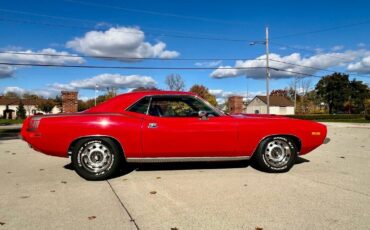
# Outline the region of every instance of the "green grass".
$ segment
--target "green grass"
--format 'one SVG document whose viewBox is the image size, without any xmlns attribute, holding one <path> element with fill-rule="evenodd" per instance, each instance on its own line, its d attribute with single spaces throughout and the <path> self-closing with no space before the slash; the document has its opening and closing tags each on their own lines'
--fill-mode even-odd
<svg viewBox="0 0 370 230">
<path fill-rule="evenodd" d="M 4 125 L 17 124 L 21 124 L 23 123 L 23 119 L 0 119 L 0 125 Z"/>
<path fill-rule="evenodd" d="M 0 129 L 0 135 L 3 134 L 11 134 L 20 133 L 20 129 Z"/>
<path fill-rule="evenodd" d="M 335 120 L 317 120 L 315 121 L 322 122 L 335 122 L 350 123 L 370 123 L 370 120 L 360 119 L 337 119 Z"/>
<path fill-rule="evenodd" d="M 355 123 L 370 123 L 370 118 L 368 115 L 366 116 L 362 114 L 300 114 L 296 115 L 291 115 L 287 116 L 289 117 L 306 120 L 312 120 L 320 122 L 334 122 Z"/>
</svg>

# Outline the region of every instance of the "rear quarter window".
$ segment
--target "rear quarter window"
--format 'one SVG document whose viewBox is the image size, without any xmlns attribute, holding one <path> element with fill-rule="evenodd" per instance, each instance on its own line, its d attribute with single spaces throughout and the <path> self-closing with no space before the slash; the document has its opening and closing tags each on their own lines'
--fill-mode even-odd
<svg viewBox="0 0 370 230">
<path fill-rule="evenodd" d="M 140 100 L 131 106 L 128 110 L 128 111 L 138 113 L 145 114 L 147 113 L 150 100 L 150 98 L 148 97 L 147 97 L 140 99 Z"/>
</svg>

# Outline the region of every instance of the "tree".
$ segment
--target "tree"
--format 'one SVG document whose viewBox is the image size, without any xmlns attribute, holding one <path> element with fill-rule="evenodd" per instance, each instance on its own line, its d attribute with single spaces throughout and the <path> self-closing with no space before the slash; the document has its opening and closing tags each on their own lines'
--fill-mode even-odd
<svg viewBox="0 0 370 230">
<path fill-rule="evenodd" d="M 217 104 L 216 97 L 209 92 L 209 89 L 202 85 L 198 85 L 196 84 L 191 87 L 189 91 L 194 93 L 201 97 L 210 103 L 211 105 L 216 106 L 217 106 Z"/>
<path fill-rule="evenodd" d="M 56 95 L 55 100 L 54 98 L 55 106 L 57 106 L 58 109 L 62 112 L 63 112 L 63 108 L 62 103 L 63 105 L 62 98 L 60 95 Z"/>
<path fill-rule="evenodd" d="M 24 107 L 23 101 L 21 100 L 19 100 L 19 106 L 18 104 L 16 115 L 17 113 L 17 118 L 24 119 L 26 118 L 26 111 Z"/>
<path fill-rule="evenodd" d="M 155 87 L 139 87 L 131 91 L 132 92 L 148 91 L 159 91 L 161 90 Z"/>
<path fill-rule="evenodd" d="M 41 98 L 37 95 L 36 94 L 24 93 L 22 96 L 23 99 L 33 100 L 37 100 Z"/>
<path fill-rule="evenodd" d="M 165 82 L 167 85 L 169 90 L 176 91 L 184 91 L 185 89 L 185 84 L 183 80 L 179 74 L 171 74 L 167 76 Z"/>
<path fill-rule="evenodd" d="M 324 101 L 325 101 L 328 106 L 330 114 L 343 110 L 343 106 L 345 102 L 348 98 L 350 94 L 350 83 L 348 74 L 334 73 L 324 77 L 320 79 L 315 88 L 318 96 Z"/>
<path fill-rule="evenodd" d="M 275 90 L 272 90 L 270 94 L 270 96 L 281 96 L 288 97 L 289 91 L 286 89 L 279 89 Z"/>
<path fill-rule="evenodd" d="M 113 98 L 113 97 L 117 96 L 117 92 L 116 88 L 112 87 L 107 87 L 107 93 L 105 95 L 107 99 Z"/>
<path fill-rule="evenodd" d="M 307 113 L 310 102 L 307 97 L 307 95 L 310 89 L 312 81 L 312 79 L 308 78 L 301 78 L 297 80 L 298 86 L 298 87 L 300 90 L 300 102 L 301 106 L 300 106 L 302 114 L 303 113 Z"/>
<path fill-rule="evenodd" d="M 78 110 L 79 112 L 82 111 L 86 110 L 94 106 L 94 100 L 90 99 L 86 101 L 80 100 L 78 100 Z"/>
<path fill-rule="evenodd" d="M 34 104 L 36 103 L 37 105 L 37 101 L 43 98 L 41 97 L 43 96 L 39 96 L 35 94 L 28 93 L 24 93 L 22 96 L 22 99 L 23 97 L 24 101 L 33 102 L 31 103 L 26 103 L 24 106 L 28 114 L 31 114 L 33 109 L 34 109 Z"/>
<path fill-rule="evenodd" d="M 354 78 L 349 84 L 349 99 L 347 103 L 348 107 L 348 112 L 351 113 L 353 112 L 358 113 L 365 111 L 366 103 L 366 99 L 370 98 L 370 93 L 369 89 L 367 85 L 362 83 L 362 81 L 358 81 Z"/>
<path fill-rule="evenodd" d="M 13 92 L 9 92 L 11 91 L 7 92 L 4 96 L 4 98 L 15 99 L 19 99 L 20 97 L 17 93 Z"/>
<path fill-rule="evenodd" d="M 46 113 L 50 113 L 54 107 L 55 106 L 55 102 L 51 99 L 47 99 L 45 100 L 40 100 L 37 105 L 38 110 L 40 110 Z"/>
</svg>

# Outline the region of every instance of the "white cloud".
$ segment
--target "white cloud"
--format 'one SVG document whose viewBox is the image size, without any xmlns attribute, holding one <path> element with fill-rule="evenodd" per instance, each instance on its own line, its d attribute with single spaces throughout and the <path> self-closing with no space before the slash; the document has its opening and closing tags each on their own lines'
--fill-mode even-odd
<svg viewBox="0 0 370 230">
<path fill-rule="evenodd" d="M 138 28 L 128 27 L 113 27 L 105 31 L 92 31 L 88 32 L 82 37 L 77 37 L 67 43 L 66 46 L 84 54 L 100 57 L 106 56 L 119 58 L 122 61 L 134 61 L 128 58 L 159 58 L 168 59 L 177 57 L 180 54 L 176 51 L 172 51 L 166 50 L 166 44 L 162 42 L 159 42 L 153 45 L 148 42 L 145 42 L 145 33 Z"/>
<path fill-rule="evenodd" d="M 271 78 L 288 78 L 298 75 L 295 73 L 314 74 L 320 71 L 314 68 L 324 69 L 341 66 L 350 64 L 350 63 L 366 56 L 370 55 L 370 51 L 366 50 L 348 50 L 343 52 L 339 52 L 319 53 L 309 57 L 303 57 L 298 53 L 294 53 L 286 56 L 282 56 L 274 53 L 270 54 L 270 66 Z M 227 69 L 233 66 L 221 66 L 210 74 L 212 78 L 227 78 L 241 76 L 246 76 L 250 78 L 259 79 L 265 78 L 265 68 L 266 64 L 265 59 L 265 54 L 253 60 L 238 60 L 233 67 L 240 68 L 242 69 Z M 307 68 L 302 66 L 307 66 L 313 68 Z M 292 65 L 288 63 L 296 64 Z"/>
<path fill-rule="evenodd" d="M 0 53 L 0 62 L 5 63 L 16 63 L 39 64 L 50 64 L 61 65 L 69 63 L 77 63 L 79 64 L 84 63 L 84 59 L 80 57 L 76 57 L 72 56 L 67 52 L 63 51 L 59 52 L 54 49 L 50 48 L 46 48 L 39 51 L 25 50 L 26 51 L 14 50 L 6 50 L 6 53 Z M 8 65 L 0 65 L 0 78 L 11 77 L 16 69 L 21 68 Z M 39 55 L 41 54 L 49 54 L 47 55 Z M 68 56 L 62 56 L 66 54 Z M 11 53 L 16 52 L 18 53 Z"/>
<path fill-rule="evenodd" d="M 75 80 L 70 82 L 66 84 L 55 83 L 50 86 L 55 89 L 62 90 L 66 90 L 89 89 L 95 89 L 96 85 L 98 86 L 98 89 L 104 89 L 113 87 L 117 89 L 125 89 L 141 87 L 151 87 L 156 85 L 156 81 L 151 77 L 147 76 L 135 75 L 126 75 L 128 76 L 117 74 L 110 74 L 107 73 L 99 75 L 93 77 L 79 80 Z"/>
<path fill-rule="evenodd" d="M 368 57 L 365 57 L 361 60 L 357 62 L 349 64 L 347 69 L 352 72 L 367 74 L 370 74 L 370 56 L 366 56 Z"/>
<path fill-rule="evenodd" d="M 364 43 L 358 43 L 357 46 L 361 48 L 367 47 L 366 46 L 366 44 Z"/>
<path fill-rule="evenodd" d="M 344 46 L 342 45 L 338 45 L 333 47 L 332 46 L 332 51 L 338 51 L 343 50 Z"/>
<path fill-rule="evenodd" d="M 82 96 L 78 95 L 78 99 L 83 101 L 87 101 L 94 98 L 91 97 L 84 96 L 80 95 Z"/>
<path fill-rule="evenodd" d="M 50 48 L 46 48 L 48 49 L 43 49 L 35 52 L 30 50 L 20 51 L 10 51 L 8 50 L 9 53 L 0 53 L 0 61 L 3 62 L 9 62 L 39 64 L 57 64 L 74 63 L 78 63 L 80 64 L 84 62 L 84 59 L 80 57 L 63 56 L 64 55 L 72 55 L 67 52 L 63 51 L 61 52 L 55 51 L 57 50 Z M 23 54 L 10 53 L 12 52 L 20 52 Z M 47 55 L 38 55 L 40 54 L 49 54 Z M 57 56 L 52 56 L 52 55 L 56 55 Z M 58 56 L 58 55 L 62 55 L 62 56 Z"/>
<path fill-rule="evenodd" d="M 8 92 L 12 92 L 17 94 L 20 96 L 26 93 L 33 94 L 44 97 L 45 98 L 54 98 L 55 96 L 60 94 L 60 91 L 50 88 L 46 89 L 42 89 L 36 90 L 38 89 L 32 90 L 30 90 L 22 88 L 15 86 L 9 86 L 4 89 L 3 92 L 5 94 Z"/>
<path fill-rule="evenodd" d="M 151 87 L 156 85 L 156 81 L 151 77 L 147 76 L 133 75 L 124 76 L 119 74 L 102 74 L 93 77 L 79 80 L 75 80 L 70 82 L 66 84 L 56 83 L 50 85 L 46 88 L 42 89 L 36 89 L 30 90 L 22 88 L 16 86 L 12 86 L 6 87 L 3 91 L 4 94 L 8 92 L 13 92 L 22 95 L 26 93 L 34 94 L 48 98 L 53 98 L 57 95 L 60 95 L 61 90 L 69 90 L 90 89 L 94 89 L 97 84 L 99 90 L 105 90 L 109 87 L 113 87 L 116 89 L 131 89 L 141 87 Z M 79 98 L 85 100 L 89 98 L 82 96 Z"/>
<path fill-rule="evenodd" d="M 222 62 L 222 60 L 220 60 L 216 61 L 202 62 L 197 62 L 196 61 L 195 66 L 202 67 L 212 67 L 219 66 Z"/>
<path fill-rule="evenodd" d="M 11 77 L 14 74 L 15 68 L 11 67 L 13 66 L 5 65 L 0 65 L 0 79 L 3 78 Z"/>
<path fill-rule="evenodd" d="M 5 94 L 9 92 L 15 93 L 19 95 L 21 95 L 25 93 L 27 91 L 24 89 L 19 87 L 13 86 L 8 86 L 10 87 L 6 87 L 3 92 Z"/>
</svg>

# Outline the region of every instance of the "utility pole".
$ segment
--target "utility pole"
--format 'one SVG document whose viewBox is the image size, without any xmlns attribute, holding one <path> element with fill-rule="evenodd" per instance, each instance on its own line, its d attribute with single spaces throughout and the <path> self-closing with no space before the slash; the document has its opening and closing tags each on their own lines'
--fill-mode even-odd
<svg viewBox="0 0 370 230">
<path fill-rule="evenodd" d="M 267 26 L 266 27 L 266 39 L 265 43 L 266 51 L 266 90 L 267 110 L 267 114 L 270 114 L 270 108 L 269 91 L 269 81 L 270 77 L 269 60 L 269 30 Z"/>
<path fill-rule="evenodd" d="M 94 106 L 96 106 L 97 100 L 97 92 L 98 86 L 96 83 L 95 87 L 95 91 L 94 102 Z"/>
<path fill-rule="evenodd" d="M 265 46 L 266 52 L 266 91 L 267 109 L 267 114 L 270 114 L 270 106 L 269 89 L 270 72 L 269 63 L 269 28 L 266 26 L 265 30 L 266 34 L 266 40 L 264 41 L 253 41 L 249 43 L 249 45 L 262 44 L 266 45 Z"/>
<path fill-rule="evenodd" d="M 294 79 L 294 114 L 296 114 L 296 102 L 297 90 L 296 92 L 297 84 L 297 76 L 295 76 Z"/>
</svg>

